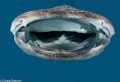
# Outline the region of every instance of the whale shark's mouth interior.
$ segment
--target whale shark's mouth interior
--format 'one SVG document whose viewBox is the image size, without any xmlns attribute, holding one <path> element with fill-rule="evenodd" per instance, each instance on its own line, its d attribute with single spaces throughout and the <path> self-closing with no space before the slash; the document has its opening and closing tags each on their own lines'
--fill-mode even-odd
<svg viewBox="0 0 120 82">
<path fill-rule="evenodd" d="M 31 40 L 36 46 L 37 44 L 40 48 L 47 49 L 52 49 L 50 50 L 58 49 L 70 51 L 75 51 L 73 50 L 81 49 L 91 44 L 95 40 L 96 34 L 94 28 L 93 30 L 93 25 L 90 24 L 84 21 L 83 21 L 76 19 L 57 18 L 55 19 L 49 19 L 39 20 L 32 22 L 27 25 L 27 28 L 29 28 L 29 32 L 28 34 L 30 38 L 28 39 Z"/>
<path fill-rule="evenodd" d="M 34 35 L 44 43 L 49 43 L 57 41 L 55 40 L 60 40 L 61 38 L 64 39 L 68 40 L 72 42 L 80 43 L 87 39 L 88 38 L 89 38 L 93 35 L 95 35 L 93 33 L 89 34 L 84 34 L 75 32 L 63 31 L 52 31 L 48 32 L 30 32 L 32 36 L 32 33 Z"/>
</svg>

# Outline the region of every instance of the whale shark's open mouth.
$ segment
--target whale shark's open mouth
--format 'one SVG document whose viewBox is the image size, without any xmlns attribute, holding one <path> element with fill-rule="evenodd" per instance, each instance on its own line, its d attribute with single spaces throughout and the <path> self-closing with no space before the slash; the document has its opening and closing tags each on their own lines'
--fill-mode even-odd
<svg viewBox="0 0 120 82">
<path fill-rule="evenodd" d="M 33 44 L 36 45 L 41 48 L 44 49 L 52 50 L 57 49 L 61 50 L 74 51 L 79 49 L 84 50 L 82 49 L 87 48 L 92 49 L 88 47 L 94 46 L 94 42 L 96 39 L 96 33 L 94 29 L 93 30 L 93 25 L 90 24 L 83 21 L 82 21 L 75 19 L 71 19 L 59 18 L 57 19 L 49 19 L 39 20 L 29 23 L 26 27 L 22 28 L 23 31 L 23 28 L 26 33 L 25 34 L 25 41 L 32 41 Z M 24 29 L 28 28 L 27 29 L 27 30 Z"/>
</svg>

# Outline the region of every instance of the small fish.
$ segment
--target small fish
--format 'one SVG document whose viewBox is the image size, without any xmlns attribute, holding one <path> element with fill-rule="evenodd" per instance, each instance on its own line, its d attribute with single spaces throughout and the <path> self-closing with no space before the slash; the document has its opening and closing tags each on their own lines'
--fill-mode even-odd
<svg viewBox="0 0 120 82">
<path fill-rule="evenodd" d="M 104 50 L 109 43 L 111 38 L 115 33 L 113 26 L 110 22 L 109 20 L 102 16 L 91 12 L 80 10 L 77 9 L 70 6 L 64 5 L 63 6 L 53 7 L 55 8 L 46 9 L 31 11 L 24 13 L 15 18 L 13 22 L 12 23 L 10 31 L 13 33 L 16 44 L 25 52 L 31 55 L 45 59 L 57 61 L 63 61 L 80 60 L 87 59 L 97 55 Z"/>
</svg>

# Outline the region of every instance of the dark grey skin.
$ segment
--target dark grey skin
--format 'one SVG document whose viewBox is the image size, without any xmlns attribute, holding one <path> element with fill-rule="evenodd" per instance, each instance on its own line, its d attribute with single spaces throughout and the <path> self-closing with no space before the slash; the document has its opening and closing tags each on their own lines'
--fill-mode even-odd
<svg viewBox="0 0 120 82">
<path fill-rule="evenodd" d="M 11 29 L 10 29 L 14 36 L 14 39 L 16 43 L 22 50 L 31 55 L 42 58 L 50 60 L 68 61 L 75 60 L 81 60 L 90 58 L 99 54 L 104 50 L 109 43 L 111 38 L 115 33 L 114 29 L 112 25 L 109 20 L 102 16 L 91 12 L 79 10 L 69 6 L 63 5 L 65 6 L 59 6 L 54 8 L 39 10 L 32 11 L 24 13 L 15 18 L 13 22 L 12 21 Z"/>
</svg>

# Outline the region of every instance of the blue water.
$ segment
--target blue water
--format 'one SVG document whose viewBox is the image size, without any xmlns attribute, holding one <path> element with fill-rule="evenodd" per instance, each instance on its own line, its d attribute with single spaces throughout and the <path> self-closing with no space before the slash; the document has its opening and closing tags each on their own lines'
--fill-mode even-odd
<svg viewBox="0 0 120 82">
<path fill-rule="evenodd" d="M 10 30 L 11 23 L 14 18 L 20 14 L 28 11 L 40 9 L 45 9 L 64 4 L 70 4 L 70 0 L 0 0 L 0 79 L 9 79 L 22 80 L 22 82 L 120 82 L 120 1 L 118 0 L 74 0 L 73 5 L 75 7 L 78 9 L 83 10 L 92 11 L 92 12 L 100 14 L 106 17 L 112 22 L 114 26 L 117 34 L 112 37 L 110 45 L 107 47 L 105 51 L 100 54 L 100 55 L 87 60 L 79 61 L 72 61 L 67 63 L 67 64 L 63 62 L 55 62 L 38 58 L 28 55 L 25 53 L 15 44 L 12 33 L 10 33 L 9 28 Z"/>
</svg>

